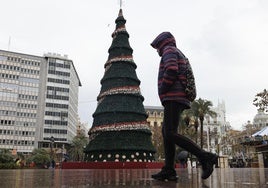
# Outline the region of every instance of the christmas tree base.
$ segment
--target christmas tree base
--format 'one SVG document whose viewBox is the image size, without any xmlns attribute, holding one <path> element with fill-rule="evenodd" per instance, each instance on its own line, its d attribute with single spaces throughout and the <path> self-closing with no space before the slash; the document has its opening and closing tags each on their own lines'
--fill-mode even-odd
<svg viewBox="0 0 268 188">
<path fill-rule="evenodd" d="M 161 169 L 164 165 L 164 163 L 162 162 L 63 162 L 62 165 L 62 169 Z M 183 168 L 180 164 L 176 164 L 176 168 Z"/>
</svg>

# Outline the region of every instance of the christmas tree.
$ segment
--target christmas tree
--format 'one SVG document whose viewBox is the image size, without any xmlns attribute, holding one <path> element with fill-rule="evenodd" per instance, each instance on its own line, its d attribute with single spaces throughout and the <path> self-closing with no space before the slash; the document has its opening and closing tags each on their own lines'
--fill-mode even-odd
<svg viewBox="0 0 268 188">
<path fill-rule="evenodd" d="M 108 59 L 104 66 L 105 70 L 104 76 L 101 80 L 101 91 L 97 98 L 98 104 L 93 116 L 94 120 L 93 121 L 92 127 L 89 131 L 89 143 L 85 149 L 86 161 L 120 161 L 149 162 L 154 161 L 154 156 L 155 150 L 152 144 L 151 137 L 151 131 L 146 120 L 147 116 L 143 104 L 144 99 L 140 92 L 140 80 L 138 79 L 135 71 L 137 67 L 132 56 L 133 50 L 129 44 L 129 35 L 125 27 L 126 20 L 123 18 L 122 9 L 120 9 L 117 19 L 115 20 L 116 28 L 112 35 L 112 43 L 108 51 L 109 54 Z"/>
</svg>

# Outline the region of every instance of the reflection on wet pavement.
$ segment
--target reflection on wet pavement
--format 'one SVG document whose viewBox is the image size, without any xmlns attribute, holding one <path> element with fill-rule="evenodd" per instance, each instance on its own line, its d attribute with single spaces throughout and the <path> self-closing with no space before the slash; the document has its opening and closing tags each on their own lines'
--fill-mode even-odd
<svg viewBox="0 0 268 188">
<path fill-rule="evenodd" d="M 76 187 L 152 187 L 187 188 L 208 188 L 206 187 L 216 188 L 221 187 L 226 188 L 263 187 L 268 187 L 268 169 L 258 168 L 228 168 L 222 169 L 218 168 L 214 171 L 212 176 L 206 180 L 202 180 L 200 176 L 200 169 L 189 169 L 176 169 L 179 178 L 177 182 L 172 182 L 158 181 L 151 179 L 151 175 L 159 171 L 156 169 L 85 169 L 81 170 L 77 169 L 68 170 L 54 169 L 42 169 L 0 170 L 0 187 L 8 188 L 12 187 L 19 188 L 25 187 L 29 188 L 34 187 L 59 187 L 63 188 Z"/>
</svg>

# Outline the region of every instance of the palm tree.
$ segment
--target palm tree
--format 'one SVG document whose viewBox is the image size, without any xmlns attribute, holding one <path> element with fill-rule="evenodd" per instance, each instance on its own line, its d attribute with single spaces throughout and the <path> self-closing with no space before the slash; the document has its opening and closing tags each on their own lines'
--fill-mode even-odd
<svg viewBox="0 0 268 188">
<path fill-rule="evenodd" d="M 203 148 L 203 123 L 205 115 L 209 115 L 209 116 L 213 117 L 217 114 L 215 112 L 211 110 L 211 108 L 213 105 L 211 101 L 205 100 L 200 98 L 196 100 L 191 104 L 191 108 L 195 117 L 199 118 L 201 126 L 200 129 L 200 136 L 201 144 L 200 142 L 201 148 Z"/>
<path fill-rule="evenodd" d="M 83 135 L 79 135 L 74 137 L 71 144 L 71 148 L 69 149 L 69 153 L 71 157 L 74 161 L 82 161 L 84 158 L 84 148 L 86 145 L 88 141 L 86 137 Z"/>
<path fill-rule="evenodd" d="M 181 117 L 179 123 L 179 132 L 180 134 L 184 134 L 186 129 L 189 128 L 190 123 L 192 115 L 192 111 L 190 110 L 184 110 L 181 115 Z"/>
</svg>

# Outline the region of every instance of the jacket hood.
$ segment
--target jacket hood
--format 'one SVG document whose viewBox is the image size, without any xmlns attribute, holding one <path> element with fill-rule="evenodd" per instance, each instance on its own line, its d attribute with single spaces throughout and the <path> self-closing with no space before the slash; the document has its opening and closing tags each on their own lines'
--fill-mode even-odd
<svg viewBox="0 0 268 188">
<path fill-rule="evenodd" d="M 164 47 L 168 45 L 171 46 L 175 46 L 176 48 L 176 42 L 174 36 L 169 32 L 163 32 L 157 36 L 151 44 L 152 47 L 159 50 L 161 52 L 163 48 Z"/>
</svg>

